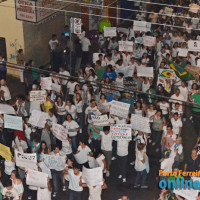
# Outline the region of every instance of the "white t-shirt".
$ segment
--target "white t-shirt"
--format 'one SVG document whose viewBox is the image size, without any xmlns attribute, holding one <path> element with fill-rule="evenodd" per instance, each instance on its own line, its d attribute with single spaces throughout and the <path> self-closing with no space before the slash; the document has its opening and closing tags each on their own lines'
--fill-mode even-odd
<svg viewBox="0 0 200 200">
<path fill-rule="evenodd" d="M 39 101 L 33 101 L 31 102 L 30 103 L 30 113 L 32 113 L 32 111 L 36 110 L 41 111 L 41 102 Z"/>
<path fill-rule="evenodd" d="M 188 99 L 188 88 L 187 87 L 183 88 L 182 86 L 179 87 L 180 93 L 184 98 L 185 101 L 189 100 Z"/>
<path fill-rule="evenodd" d="M 6 197 L 8 198 L 6 199 L 18 200 L 19 198 L 17 191 L 13 188 L 10 190 L 8 190 L 5 186 L 2 191 L 2 195 Z"/>
<path fill-rule="evenodd" d="M 170 103 L 164 103 L 164 105 L 161 101 L 160 104 L 160 108 L 162 111 L 163 116 L 164 115 L 168 114 L 169 104 Z"/>
<path fill-rule="evenodd" d="M 54 40 L 50 40 L 49 43 L 51 50 L 55 50 L 56 46 L 57 47 L 58 42 L 57 38 L 56 40 L 52 41 Z"/>
<path fill-rule="evenodd" d="M 37 194 L 37 200 L 51 200 L 51 190 L 50 192 L 48 188 L 42 188 L 38 187 Z"/>
<path fill-rule="evenodd" d="M 21 141 L 22 149 L 24 150 L 28 149 L 28 146 L 26 141 L 22 140 Z M 12 144 L 12 148 L 16 145 L 15 141 L 13 139 Z"/>
<path fill-rule="evenodd" d="M 67 89 L 69 89 L 69 95 L 73 95 L 74 93 L 75 87 L 78 83 L 77 82 L 73 82 L 73 83 L 69 81 L 67 84 Z"/>
<path fill-rule="evenodd" d="M 102 131 L 100 131 L 100 135 L 102 136 L 101 139 L 101 150 L 110 151 L 112 151 L 112 142 L 111 133 L 110 131 L 107 135 Z"/>
<path fill-rule="evenodd" d="M 11 95 L 8 87 L 6 86 L 1 86 L 0 90 L 4 92 L 4 97 L 6 102 L 7 101 L 11 99 Z"/>
<path fill-rule="evenodd" d="M 83 101 L 79 101 L 79 102 L 75 100 L 75 105 L 77 112 L 78 113 L 82 113 L 83 111 Z"/>
<path fill-rule="evenodd" d="M 118 141 L 117 142 L 117 155 L 120 156 L 127 156 L 128 155 L 128 151 L 129 141 L 125 140 L 120 140 Z"/>
<path fill-rule="evenodd" d="M 64 76 L 66 76 L 64 80 L 63 78 L 61 82 L 63 84 L 61 85 L 66 85 L 68 81 L 65 79 L 69 78 L 70 74 L 68 71 L 62 71 L 64 72 L 60 72 L 58 73 Z"/>
<path fill-rule="evenodd" d="M 172 109 L 176 108 L 175 107 L 175 103 L 183 104 L 182 103 L 181 101 L 185 101 L 184 100 L 184 98 L 180 93 L 179 96 L 176 96 L 176 94 L 173 94 L 171 97 L 171 99 L 169 101 L 173 103 L 172 105 Z M 179 99 L 180 101 L 178 101 Z"/>
<path fill-rule="evenodd" d="M 63 102 L 61 106 L 60 107 L 56 101 L 55 104 L 58 110 L 57 113 L 59 115 L 66 115 L 65 103 Z"/>
<path fill-rule="evenodd" d="M 87 159 L 88 161 L 88 156 L 91 151 L 91 150 L 86 144 L 85 148 L 82 148 L 80 145 L 77 150 L 78 151 L 79 151 L 83 153 L 82 156 L 84 156 L 86 161 Z"/>
<path fill-rule="evenodd" d="M 83 37 L 80 42 L 81 42 L 82 46 L 82 51 L 85 52 L 89 51 L 89 47 L 91 44 L 89 39 L 85 37 Z"/>
<path fill-rule="evenodd" d="M 61 154 L 62 152 L 66 155 L 68 155 L 72 153 L 72 149 L 71 145 L 68 140 L 64 140 L 63 142 L 62 140 L 62 147 Z"/>
<path fill-rule="evenodd" d="M 173 117 L 171 120 L 171 122 L 173 129 L 174 132 L 177 136 L 179 134 L 179 130 L 182 126 L 182 122 L 179 118 L 176 122 Z"/>
<path fill-rule="evenodd" d="M 90 117 L 93 115 L 100 115 L 101 114 L 97 107 L 96 106 L 93 108 L 90 106 L 86 108 L 85 113 L 86 114 L 88 115 L 88 123 L 91 123 L 92 122 L 92 118 Z"/>
<path fill-rule="evenodd" d="M 136 155 L 135 166 L 135 170 L 138 171 L 144 171 L 142 170 L 146 169 L 145 163 L 140 162 L 143 160 L 144 156 L 143 157 L 144 153 L 144 149 L 143 151 L 136 151 Z"/>
<path fill-rule="evenodd" d="M 83 187 L 82 187 L 79 185 L 80 181 L 80 177 L 82 176 L 82 172 L 79 172 L 79 175 L 75 175 L 73 170 L 71 169 L 69 170 L 68 171 L 68 175 L 67 175 L 69 182 L 69 189 L 75 191 L 79 192 L 82 191 L 83 191 Z"/>
<path fill-rule="evenodd" d="M 72 120 L 71 122 L 65 121 L 64 121 L 62 125 L 67 129 L 68 129 L 68 134 L 71 138 L 72 137 L 77 135 L 77 133 L 76 129 L 80 127 L 79 126 L 76 121 Z"/>
<path fill-rule="evenodd" d="M 172 158 L 168 158 L 164 159 L 161 163 L 161 170 L 165 171 L 163 172 L 168 172 L 172 171 L 172 166 L 174 162 L 174 159 Z"/>
<path fill-rule="evenodd" d="M 75 119 L 75 117 L 76 107 L 73 105 L 72 104 L 70 109 L 69 106 L 66 105 L 65 108 L 67 112 L 67 113 L 71 114 L 73 119 Z"/>
</svg>

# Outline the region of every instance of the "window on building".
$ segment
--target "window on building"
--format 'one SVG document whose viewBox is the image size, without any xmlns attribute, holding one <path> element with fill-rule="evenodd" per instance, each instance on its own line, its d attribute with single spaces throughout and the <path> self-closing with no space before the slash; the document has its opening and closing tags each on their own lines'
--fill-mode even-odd
<svg viewBox="0 0 200 200">
<path fill-rule="evenodd" d="M 5 38 L 0 37 L 0 53 L 3 57 L 3 58 L 7 60 L 7 55 L 6 46 L 6 42 Z"/>
</svg>

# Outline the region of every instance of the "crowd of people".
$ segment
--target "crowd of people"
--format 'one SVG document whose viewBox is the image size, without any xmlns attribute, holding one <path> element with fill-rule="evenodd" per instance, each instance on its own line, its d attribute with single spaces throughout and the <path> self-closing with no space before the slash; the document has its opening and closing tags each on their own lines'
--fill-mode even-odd
<svg viewBox="0 0 200 200">
<path fill-rule="evenodd" d="M 132 25 L 128 30 L 128 34 L 118 30 L 116 37 L 105 38 L 103 33 L 98 33 L 98 41 L 93 41 L 83 29 L 82 34 L 77 37 L 71 33 L 67 25 L 59 38 L 54 34 L 49 42 L 50 58 L 52 69 L 48 75 L 39 71 L 33 60 L 27 61 L 22 48 L 17 56 L 17 64 L 25 66 L 25 70 L 20 70 L 20 79 L 25 85 L 24 91 L 13 99 L 6 81 L 6 62 L 0 55 L 0 97 L 1 103 L 11 105 L 15 110 L 15 115 L 21 117 L 23 121 L 23 131 L 4 128 L 4 112 L 0 116 L 0 143 L 9 147 L 13 155 L 11 161 L 1 156 L 0 181 L 0 199 L 22 200 L 23 196 L 35 200 L 56 198 L 62 190 L 69 200 L 81 200 L 84 187 L 89 187 L 89 200 L 100 200 L 102 191 L 110 187 L 106 183 L 112 173 L 112 162 L 117 159 L 118 177 L 122 184 L 128 183 L 127 170 L 127 165 L 131 165 L 136 174 L 134 178 L 134 183 L 130 183 L 133 189 L 148 189 L 148 175 L 151 171 L 151 154 L 155 155 L 160 164 L 160 169 L 166 172 L 181 170 L 190 171 L 198 171 L 200 167 L 200 137 L 199 133 L 200 127 L 200 107 L 196 104 L 200 104 L 200 85 L 198 79 L 188 80 L 182 80 L 176 73 L 173 77 L 160 78 L 160 69 L 171 69 L 166 60 L 172 61 L 184 69 L 188 64 L 198 66 L 199 53 L 188 51 L 185 57 L 179 55 L 180 49 L 188 49 L 188 40 L 200 40 L 198 29 L 199 23 L 198 14 L 193 14 L 182 7 L 197 2 L 183 1 L 176 1 L 175 7 L 171 6 L 173 16 L 166 16 L 166 7 L 162 7 L 158 13 L 153 12 L 146 17 L 141 11 L 135 16 L 136 20 L 143 21 L 147 20 L 152 23 L 151 30 L 146 32 L 135 31 Z M 26 184 L 28 169 L 16 165 L 16 151 L 37 154 L 37 171 L 48 173 L 47 187 L 43 188 Z M 135 115 L 149 119 L 150 132 L 144 132 L 136 129 L 132 126 L 131 140 L 112 140 L 111 126 L 115 124 L 119 125 L 132 124 L 131 118 Z M 82 167 L 91 168 L 91 159 L 96 163 L 96 167 L 102 167 L 102 183 L 94 186 L 88 185 L 82 177 Z M 189 122 L 193 124 L 196 142 L 189 158 L 184 158 L 183 143 L 191 141 L 183 141 L 182 137 L 184 124 Z M 110 114 L 112 101 L 119 101 L 130 105 L 129 111 L 126 118 L 119 115 Z M 66 162 L 63 168 L 50 169 L 45 164 L 45 155 L 65 157 Z M 29 118 L 36 110 L 47 114 L 46 124 L 41 128 L 29 123 Z M 158 200 L 176 199 L 185 199 L 168 188 L 161 190 Z M 53 124 L 58 124 L 64 127 L 68 133 L 63 141 L 55 137 L 52 128 Z M 31 92 L 40 90 L 46 91 L 45 101 L 31 101 Z M 119 41 L 133 41 L 133 52 L 119 51 Z M 99 116 L 106 115 L 108 119 L 108 126 L 96 126 L 93 121 L 93 116 Z M 44 89 L 41 80 L 45 77 L 51 77 L 52 83 L 60 87 L 60 89 Z M 144 77 L 137 74 L 140 67 L 153 67 L 153 76 Z M 143 44 L 143 37 L 148 35 L 156 38 L 155 46 L 150 47 Z M 134 90 L 126 87 L 125 82 L 126 78 L 130 78 L 135 83 Z M 176 180 L 177 177 L 167 176 L 159 176 L 159 180 Z M 75 157 L 81 152 L 85 163 L 80 163 Z M 73 69 L 69 68 L 72 62 L 70 54 L 77 58 Z M 122 200 L 135 199 L 122 193 Z M 93 51 L 94 44 L 98 46 L 98 50 Z M 24 196 L 24 188 L 28 193 Z M 182 26 L 182 28 L 172 27 L 174 26 Z M 162 24 L 173 25 L 168 27 Z M 15 142 L 17 137 L 19 145 Z M 15 83 L 9 83 L 10 87 Z"/>
</svg>

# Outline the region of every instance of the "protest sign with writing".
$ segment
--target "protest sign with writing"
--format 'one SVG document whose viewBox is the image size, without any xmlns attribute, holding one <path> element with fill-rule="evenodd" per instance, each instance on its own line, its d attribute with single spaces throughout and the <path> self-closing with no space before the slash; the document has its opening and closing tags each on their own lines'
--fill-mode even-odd
<svg viewBox="0 0 200 200">
<path fill-rule="evenodd" d="M 87 156 L 85 154 L 86 151 L 82 150 L 78 152 L 79 153 L 74 154 L 74 157 L 78 164 L 83 164 L 87 162 L 88 160 Z"/>
<path fill-rule="evenodd" d="M 131 41 L 121 41 L 117 42 L 119 43 L 119 51 L 133 52 L 133 42 Z"/>
<path fill-rule="evenodd" d="M 115 115 L 119 117 L 122 117 L 126 119 L 128 116 L 130 106 L 131 105 L 126 103 L 115 101 L 113 100 L 111 103 L 110 113 L 111 115 Z"/>
<path fill-rule="evenodd" d="M 159 76 L 166 79 L 175 79 L 175 74 L 174 70 L 170 69 L 159 69 L 159 73 L 160 75 Z"/>
<path fill-rule="evenodd" d="M 67 132 L 67 128 L 66 130 L 62 125 L 54 123 L 52 123 L 52 128 L 51 129 L 54 136 L 58 139 L 62 141 L 66 140 L 68 131 Z"/>
<path fill-rule="evenodd" d="M 103 181 L 103 174 L 102 169 L 101 167 L 97 167 L 92 169 L 85 168 L 83 165 L 82 174 L 82 178 L 84 182 L 88 185 L 92 187 L 92 186 L 103 185 L 102 179 Z"/>
<path fill-rule="evenodd" d="M 149 122 L 149 118 L 140 116 L 141 115 L 136 115 L 132 114 L 131 117 L 131 119 L 132 129 L 140 131 L 147 133 L 151 133 Z"/>
<path fill-rule="evenodd" d="M 134 31 L 146 32 L 151 31 L 151 23 L 144 21 L 140 21 L 134 20 L 133 27 Z"/>
<path fill-rule="evenodd" d="M 107 115 L 102 115 L 96 116 L 98 115 L 93 115 L 92 117 L 91 115 L 92 121 L 93 122 L 95 126 L 108 126 L 109 122 Z"/>
<path fill-rule="evenodd" d="M 103 53 L 93 53 L 93 62 L 95 65 L 97 60 L 98 62 L 99 58 L 99 54 L 102 54 L 104 58 L 105 54 Z"/>
<path fill-rule="evenodd" d="M 46 166 L 50 169 L 54 169 L 60 171 L 64 169 L 65 167 L 65 165 L 66 161 L 65 156 L 60 156 L 50 155 L 46 155 L 45 153 L 44 158 L 44 162 Z"/>
<path fill-rule="evenodd" d="M 196 13 L 198 13 L 199 9 L 199 5 L 193 3 L 189 5 L 189 12 Z"/>
<path fill-rule="evenodd" d="M 104 103 L 102 104 L 98 104 L 97 107 L 99 111 L 104 112 L 106 113 L 110 111 L 110 104 L 108 103 Z"/>
<path fill-rule="evenodd" d="M 200 41 L 196 40 L 189 40 L 188 43 L 188 50 L 191 51 L 200 52 Z"/>
<path fill-rule="evenodd" d="M 47 90 L 51 90 L 52 80 L 52 78 L 50 77 L 42 77 L 40 81 L 41 88 Z"/>
<path fill-rule="evenodd" d="M 134 79 L 133 77 L 125 77 L 123 80 L 123 84 L 125 89 L 134 90 L 138 89 L 137 88 L 137 83 Z"/>
<path fill-rule="evenodd" d="M 129 29 L 121 27 L 118 27 L 117 30 L 119 33 L 123 33 L 128 35 L 129 33 Z"/>
<path fill-rule="evenodd" d="M 116 27 L 104 27 L 104 37 L 116 37 L 117 35 L 116 31 Z"/>
<path fill-rule="evenodd" d="M 144 36 L 143 39 L 143 45 L 146 46 L 150 47 L 155 46 L 156 42 L 156 37 L 146 36 Z"/>
<path fill-rule="evenodd" d="M 130 124 L 115 124 L 117 125 L 112 125 L 111 128 L 112 139 L 115 140 L 131 140 L 132 138 L 131 131 L 132 125 Z"/>
<path fill-rule="evenodd" d="M 45 128 L 44 127 L 46 123 L 48 118 L 49 118 L 48 113 L 42 112 L 37 110 L 33 110 L 29 119 L 28 123 L 29 123 L 34 126 L 41 128 Z"/>
<path fill-rule="evenodd" d="M 52 179 L 51 170 L 47 167 L 43 161 L 41 162 L 39 162 L 39 167 L 41 168 L 42 172 L 47 174 L 48 175 L 50 179 Z"/>
<path fill-rule="evenodd" d="M 29 169 L 28 170 L 26 180 L 26 184 L 29 185 L 43 188 L 47 188 L 48 174 L 41 172 Z"/>
<path fill-rule="evenodd" d="M 0 143 L 0 156 L 1 156 L 6 159 L 11 161 L 12 157 L 12 155 L 9 147 L 6 146 Z"/>
<path fill-rule="evenodd" d="M 0 104 L 0 114 L 15 114 L 15 110 L 14 109 L 11 105 L 5 104 Z"/>
<path fill-rule="evenodd" d="M 53 83 L 52 82 L 51 89 L 52 90 L 56 92 L 60 93 L 61 89 L 61 85 L 60 85 Z"/>
<path fill-rule="evenodd" d="M 126 77 L 130 75 L 129 73 L 130 69 L 130 66 L 126 66 L 122 68 L 117 68 L 115 71 L 117 74 L 122 73 L 124 74 L 124 77 Z"/>
<path fill-rule="evenodd" d="M 7 115 L 8 114 L 4 114 L 4 128 L 15 129 L 13 130 L 18 130 L 22 131 L 23 129 L 22 121 L 22 117 Z"/>
<path fill-rule="evenodd" d="M 46 100 L 46 91 L 44 90 L 39 90 L 33 91 L 34 90 L 30 91 L 30 99 L 31 103 L 33 101 L 41 101 L 42 102 Z"/>
<path fill-rule="evenodd" d="M 27 169 L 37 169 L 36 162 L 37 164 L 37 157 L 36 153 L 23 153 L 16 150 L 15 150 L 16 166 L 21 167 L 23 167 Z"/>
<path fill-rule="evenodd" d="M 174 193 L 189 200 L 197 200 L 198 195 L 199 191 L 200 190 L 197 190 L 190 188 L 188 189 L 174 189 L 173 192 Z"/>
<path fill-rule="evenodd" d="M 153 67 L 147 67 L 139 66 L 141 67 L 137 67 L 137 76 L 140 77 L 153 77 Z"/>
<path fill-rule="evenodd" d="M 188 49 L 182 48 L 178 48 L 178 56 L 183 57 L 187 57 L 188 51 Z"/>
</svg>

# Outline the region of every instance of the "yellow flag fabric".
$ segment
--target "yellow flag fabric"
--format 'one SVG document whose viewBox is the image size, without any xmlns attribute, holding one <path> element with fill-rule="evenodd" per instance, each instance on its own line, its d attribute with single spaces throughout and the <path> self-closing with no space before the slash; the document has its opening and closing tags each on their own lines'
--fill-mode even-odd
<svg viewBox="0 0 200 200">
<path fill-rule="evenodd" d="M 0 144 L 0 156 L 1 156 L 6 159 L 11 161 L 12 157 L 12 155 L 9 147 L 6 146 L 2 144 Z"/>
</svg>

